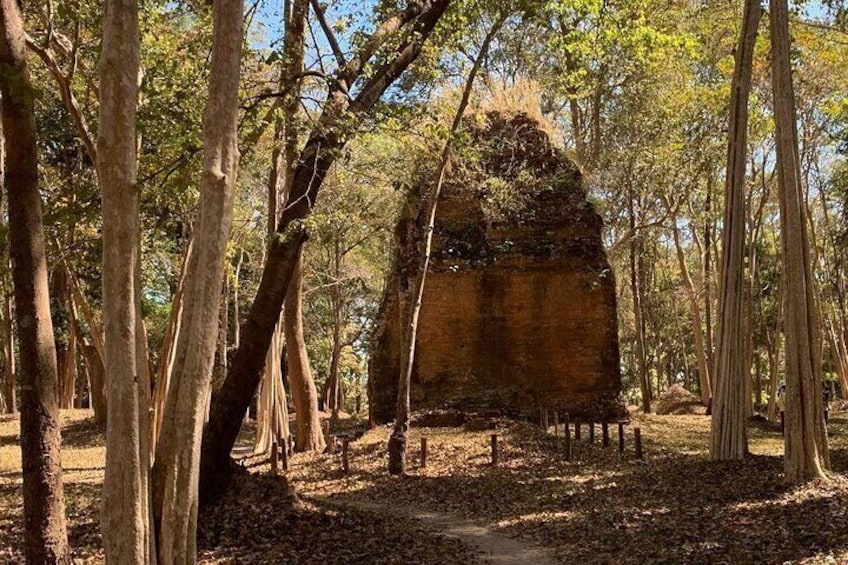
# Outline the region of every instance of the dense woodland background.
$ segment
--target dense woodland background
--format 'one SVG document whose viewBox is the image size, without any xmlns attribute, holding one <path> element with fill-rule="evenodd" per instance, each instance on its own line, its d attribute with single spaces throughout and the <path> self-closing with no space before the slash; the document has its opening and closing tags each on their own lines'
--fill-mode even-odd
<svg viewBox="0 0 848 565">
<path fill-rule="evenodd" d="M 493 43 L 474 92 L 474 106 L 526 112 L 541 121 L 584 170 L 591 197 L 605 220 L 605 237 L 618 281 L 623 378 L 628 401 L 639 402 L 639 378 L 646 378 L 654 395 L 676 382 L 699 392 L 698 355 L 712 359 L 730 78 L 740 22 L 739 4 L 724 2 L 555 2 L 512 17 Z M 336 348 L 346 411 L 353 411 L 366 383 L 368 330 L 374 319 L 390 254 L 389 244 L 398 206 L 423 162 L 434 157 L 438 129 L 446 122 L 472 57 L 493 16 L 471 7 L 461 16 L 468 22 L 429 50 L 379 108 L 333 171 L 311 222 L 305 269 L 304 316 L 309 357 L 319 388 L 325 388 Z M 52 307 L 60 364 L 70 345 L 70 287 L 66 267 L 94 309 L 99 305 L 101 257 L 99 194 L 90 154 L 97 123 L 100 4 L 55 2 L 50 15 L 30 4 L 25 11 L 36 57 L 32 55 L 50 273 Z M 145 3 L 142 13 L 142 76 L 139 114 L 144 316 L 154 361 L 163 337 L 196 207 L 204 89 L 209 69 L 210 7 L 204 4 Z M 848 37 L 840 28 L 840 12 L 807 2 L 793 14 L 793 53 L 802 163 L 823 321 L 826 327 L 825 370 L 827 380 L 844 383 L 845 286 L 844 211 L 848 177 L 844 156 L 847 117 L 845 60 Z M 268 171 L 274 140 L 263 120 L 274 107 L 280 76 L 279 5 L 260 1 L 248 7 L 239 127 L 242 158 L 232 236 L 227 250 L 226 297 L 222 303 L 217 379 L 237 339 L 239 324 L 254 295 L 265 252 Z M 749 364 L 755 403 L 766 407 L 781 363 L 778 223 L 767 29 L 763 29 L 755 52 L 746 198 Z M 370 6 L 342 2 L 329 8 L 328 17 L 347 41 L 356 42 L 358 30 L 372 17 Z M 318 28 L 307 35 L 307 68 L 318 74 L 330 55 Z M 323 87 L 320 78 L 307 77 L 299 116 L 308 123 L 320 107 L 310 96 Z M 8 303 L 12 285 L 8 273 L 2 278 Z M 644 365 L 635 358 L 639 341 L 645 354 Z"/>
</svg>

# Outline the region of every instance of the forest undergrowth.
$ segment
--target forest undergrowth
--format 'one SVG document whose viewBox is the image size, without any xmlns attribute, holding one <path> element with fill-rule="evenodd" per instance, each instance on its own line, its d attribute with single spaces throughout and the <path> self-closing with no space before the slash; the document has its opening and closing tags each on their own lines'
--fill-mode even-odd
<svg viewBox="0 0 848 565">
<path fill-rule="evenodd" d="M 241 461 L 249 471 L 219 505 L 201 514 L 199 539 L 201 563 L 480 563 L 472 549 L 408 520 L 392 519 L 392 508 L 431 511 L 472 519 L 496 532 L 552 549 L 562 563 L 848 563 L 848 480 L 841 475 L 848 471 L 848 412 L 831 415 L 831 458 L 836 477 L 830 482 L 788 489 L 782 481 L 782 441 L 778 428 L 764 421 L 754 421 L 749 428 L 752 456 L 740 463 L 708 462 L 709 419 L 703 415 L 635 416 L 644 437 L 645 461 L 634 458 L 631 425 L 627 432 L 625 457 L 618 456 L 616 430 L 611 430 L 611 447 L 602 448 L 600 428 L 590 446 L 584 425 L 582 441 L 573 443 L 573 459 L 566 462 L 563 440 L 524 422 L 493 421 L 494 429 L 471 431 L 461 428 L 412 428 L 408 477 L 392 478 L 386 474 L 385 445 L 390 429 L 381 426 L 350 443 L 350 473 L 343 474 L 340 451 L 319 455 L 294 454 L 287 480 L 271 477 L 268 463 L 252 456 Z M 103 436 L 85 411 L 63 411 L 63 462 L 70 540 L 77 564 L 103 561 L 98 522 L 104 455 Z M 21 476 L 17 418 L 0 417 L 0 563 L 20 563 L 22 526 Z M 490 434 L 499 434 L 499 465 L 491 466 Z M 428 439 L 428 467 L 421 469 L 418 448 L 422 435 Z M 354 507 L 362 503 L 385 505 L 387 513 L 374 514 Z"/>
</svg>

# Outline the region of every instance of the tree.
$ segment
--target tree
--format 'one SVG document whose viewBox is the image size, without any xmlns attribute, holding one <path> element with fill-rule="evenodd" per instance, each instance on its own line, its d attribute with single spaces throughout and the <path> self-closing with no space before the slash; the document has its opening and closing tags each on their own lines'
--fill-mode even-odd
<svg viewBox="0 0 848 565">
<path fill-rule="evenodd" d="M 264 360 L 301 248 L 307 237 L 302 221 L 312 213 L 321 185 L 349 138 L 384 93 L 417 57 L 451 0 L 418 0 L 384 20 L 362 44 L 358 51 L 349 58 L 329 83 L 328 96 L 321 114 L 300 154 L 292 179 L 288 204 L 277 225 L 277 234 L 269 249 L 259 288 L 243 330 L 241 342 L 228 374 L 213 404 L 203 441 L 201 485 L 204 500 L 221 492 L 232 470 L 230 452 L 240 429 L 242 420 L 258 385 Z M 388 52 L 386 60 L 367 78 L 362 77 L 379 51 Z M 399 31 L 405 36 L 394 48 L 386 45 Z M 360 78 L 364 78 L 361 88 L 352 96 L 351 89 Z"/>
<path fill-rule="evenodd" d="M 20 8 L 16 0 L 0 0 L 0 95 L 2 99 L 2 128 L 6 138 L 15 141 L 7 144 L 4 180 L 8 198 L 10 249 L 20 351 L 21 429 L 25 539 L 25 558 L 31 564 L 70 563 L 64 508 L 60 454 L 60 429 L 58 413 L 56 353 L 50 312 L 41 197 L 39 193 L 34 104 L 35 98 L 26 58 L 25 36 Z"/>
<path fill-rule="evenodd" d="M 296 435 L 294 447 L 296 451 L 323 451 L 325 444 L 318 413 L 318 394 L 308 357 L 303 328 L 303 258 L 302 252 L 295 265 L 290 286 L 286 294 L 283 324 L 286 343 L 286 356 L 291 393 L 296 415 Z M 284 194 L 288 197 L 297 164 L 300 128 L 299 116 L 300 90 L 296 76 L 304 71 L 304 34 L 308 9 L 308 0 L 292 0 L 292 9 L 288 16 L 285 43 L 287 65 L 286 76 L 290 89 L 285 104 L 285 175 Z M 319 19 L 324 22 L 322 14 Z"/>
<path fill-rule="evenodd" d="M 506 13 L 495 22 L 486 36 L 475 59 L 465 84 L 460 101 L 441 151 L 435 180 L 429 192 L 421 195 L 426 223 L 419 257 L 414 269 L 403 277 L 400 287 L 401 319 L 404 325 L 395 423 L 388 444 L 388 472 L 394 475 L 404 474 L 406 469 L 406 452 L 410 413 L 410 393 L 416 346 L 417 329 L 427 272 L 429 268 L 438 202 L 450 161 L 455 137 L 459 130 L 472 93 L 477 75 L 488 53 L 489 47 L 507 18 Z"/>
<path fill-rule="evenodd" d="M 728 149 L 724 223 L 718 317 L 717 346 L 715 361 L 715 395 L 712 409 L 711 432 L 711 459 L 716 460 L 741 459 L 747 454 L 747 425 L 748 407 L 751 401 L 746 384 L 750 377 L 745 365 L 744 304 L 743 277 L 745 259 L 746 185 L 746 161 L 748 118 L 748 100 L 750 92 L 754 50 L 762 11 L 758 0 L 746 0 L 739 42 L 735 56 L 735 66 L 732 80 L 728 132 Z"/>
<path fill-rule="evenodd" d="M 184 299 L 182 326 L 175 352 L 175 365 L 169 390 L 153 471 L 153 509 L 157 525 L 158 561 L 164 565 L 196 563 L 196 538 L 201 437 L 211 391 L 211 378 L 217 341 L 224 263 L 232 219 L 239 160 L 238 143 L 239 88 L 242 44 L 244 37 L 243 0 L 217 0 L 213 8 L 213 37 L 211 67 L 203 129 L 203 163 L 198 214 L 194 229 L 194 249 L 189 262 Z"/>
<path fill-rule="evenodd" d="M 107 560 L 116 563 L 148 563 L 152 558 L 154 542 L 151 533 L 149 474 L 150 461 L 148 408 L 150 387 L 140 366 L 147 362 L 138 356 L 138 315 L 137 302 L 140 298 L 137 275 L 139 256 L 139 222 L 136 142 L 136 110 L 138 97 L 139 43 L 138 13 L 135 0 L 108 0 L 105 6 L 100 74 L 100 114 L 95 162 L 102 194 L 103 237 L 103 311 L 107 409 L 106 460 L 102 506 L 101 528 Z"/>
<path fill-rule="evenodd" d="M 788 0 L 770 0 L 770 28 L 772 44 L 772 78 L 774 105 L 781 234 L 781 250 L 783 258 L 782 278 L 785 322 L 786 410 L 784 467 L 787 482 L 798 483 L 817 478 L 825 478 L 830 462 L 821 401 L 821 350 L 814 282 L 812 277 L 805 195 L 800 182 L 797 126 L 790 54 Z"/>
</svg>

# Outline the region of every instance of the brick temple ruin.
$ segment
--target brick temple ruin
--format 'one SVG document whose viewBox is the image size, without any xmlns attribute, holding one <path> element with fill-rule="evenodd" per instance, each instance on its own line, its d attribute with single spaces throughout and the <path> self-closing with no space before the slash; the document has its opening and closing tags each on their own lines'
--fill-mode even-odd
<svg viewBox="0 0 848 565">
<path fill-rule="evenodd" d="M 450 167 L 438 207 L 431 260 L 421 310 L 411 392 L 413 409 L 443 408 L 498 412 L 513 416 L 532 415 L 542 409 L 562 410 L 582 419 L 615 419 L 625 414 L 619 396 L 621 389 L 615 282 L 601 239 L 602 221 L 587 198 L 579 169 L 552 144 L 547 134 L 529 116 L 491 113 L 465 120 L 466 138 Z M 397 260 L 388 281 L 372 346 L 369 386 L 371 417 L 378 423 L 394 419 L 402 340 L 399 286 L 414 278 L 425 222 L 422 203 L 408 204 L 396 229 Z"/>
</svg>

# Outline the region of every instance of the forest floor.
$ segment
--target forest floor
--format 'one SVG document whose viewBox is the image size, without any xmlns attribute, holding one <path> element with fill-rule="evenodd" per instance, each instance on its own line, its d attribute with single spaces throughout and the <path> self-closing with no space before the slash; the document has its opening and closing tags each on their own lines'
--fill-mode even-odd
<svg viewBox="0 0 848 565">
<path fill-rule="evenodd" d="M 201 515 L 201 563 L 406 563 L 542 563 L 547 560 L 565 563 L 848 563 L 848 419 L 848 413 L 836 413 L 831 418 L 831 450 L 835 480 L 790 489 L 782 483 L 782 442 L 779 430 L 764 421 L 750 424 L 752 456 L 742 463 L 712 463 L 707 460 L 708 418 L 698 415 L 636 416 L 644 437 L 645 461 L 633 457 L 632 432 L 627 433 L 627 452 L 620 458 L 614 429 L 610 448 L 601 447 L 599 430 L 594 443 L 574 442 L 574 457 L 565 462 L 562 437 L 554 437 L 527 423 L 498 421 L 496 430 L 471 431 L 461 428 L 412 428 L 408 477 L 392 479 L 385 474 L 385 444 L 389 430 L 381 426 L 350 444 L 350 473 L 342 473 L 340 453 L 292 456 L 288 481 L 270 476 L 268 463 L 252 457 L 242 461 L 250 471 L 218 506 Z M 98 521 L 104 455 L 102 434 L 84 411 L 63 412 L 63 465 L 70 540 L 78 563 L 102 562 Z M 0 563 L 21 563 L 21 476 L 17 418 L 2 416 L 0 420 Z M 500 462 L 494 468 L 490 462 L 490 435 L 499 434 Z M 418 444 L 421 436 L 428 437 L 428 467 L 419 468 Z"/>
</svg>

